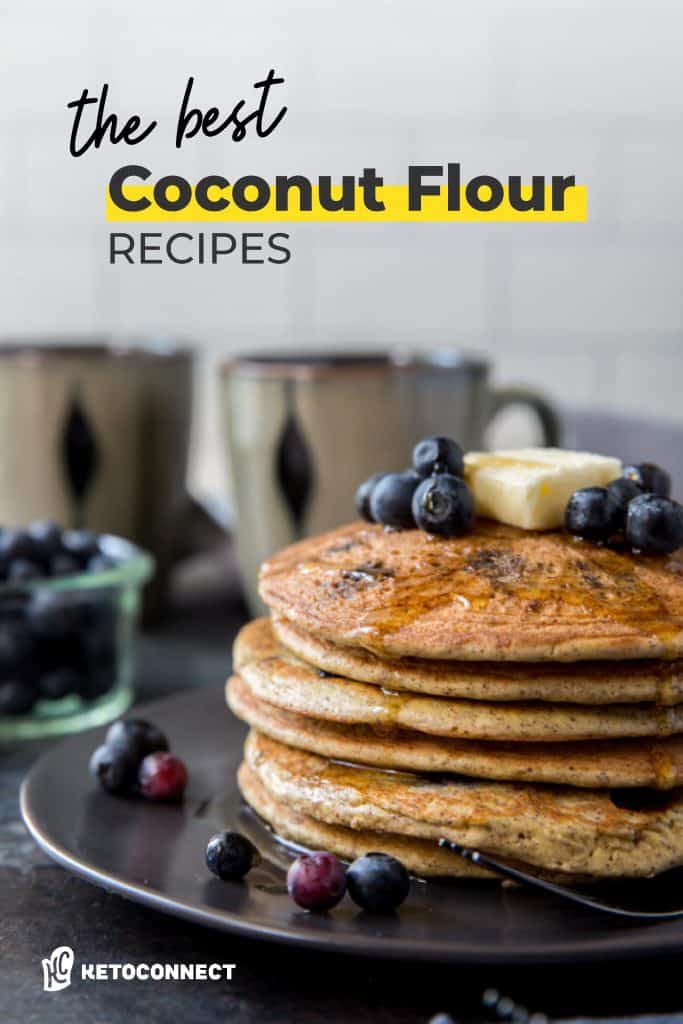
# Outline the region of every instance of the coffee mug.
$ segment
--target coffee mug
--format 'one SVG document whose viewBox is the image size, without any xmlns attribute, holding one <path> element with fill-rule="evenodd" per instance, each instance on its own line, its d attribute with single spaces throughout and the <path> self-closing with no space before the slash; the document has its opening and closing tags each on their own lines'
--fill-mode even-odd
<svg viewBox="0 0 683 1024">
<path fill-rule="evenodd" d="M 489 382 L 490 364 L 484 359 L 466 357 L 452 350 L 439 350 L 425 355 L 400 351 L 389 354 L 352 355 L 346 354 L 257 355 L 235 358 L 222 368 L 222 407 L 229 459 L 229 470 L 238 558 L 249 605 L 254 614 L 263 611 L 256 589 L 259 564 L 279 548 L 299 538 L 333 528 L 355 517 L 353 497 L 360 482 L 377 471 L 400 471 L 409 463 L 412 446 L 422 437 L 439 434 L 456 438 L 467 451 L 483 447 L 485 428 L 504 406 L 526 403 L 539 417 L 546 446 L 559 443 L 560 423 L 554 409 L 542 396 L 523 388 L 492 389 Z"/>
<path fill-rule="evenodd" d="M 23 525 L 36 518 L 50 518 L 67 527 L 82 527 L 123 536 L 151 551 L 157 559 L 158 571 L 155 586 L 148 598 L 148 608 L 160 602 L 170 566 L 176 555 L 192 505 L 185 488 L 190 430 L 193 352 L 164 345 L 131 348 L 113 347 L 103 343 L 80 345 L 15 343 L 0 342 L 0 412 L 3 442 L 0 452 L 0 524 Z"/>
</svg>

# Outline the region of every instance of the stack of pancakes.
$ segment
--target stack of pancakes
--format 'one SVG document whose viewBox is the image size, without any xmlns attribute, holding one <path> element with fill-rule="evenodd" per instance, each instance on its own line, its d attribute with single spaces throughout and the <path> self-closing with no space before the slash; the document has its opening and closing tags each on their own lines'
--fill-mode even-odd
<svg viewBox="0 0 683 1024">
<path fill-rule="evenodd" d="M 683 578 L 683 551 L 667 557 L 644 557 L 576 541 L 563 532 L 534 533 L 480 519 L 470 535 L 450 540 L 433 538 L 418 530 L 392 531 L 360 523 L 290 546 L 263 566 L 260 590 L 272 616 L 249 623 L 238 636 L 228 697 L 231 709 L 251 726 L 238 781 L 244 798 L 280 837 L 307 847 L 325 848 L 349 859 L 373 849 L 397 855 L 416 875 L 480 875 L 484 872 L 437 847 L 442 836 L 560 879 L 649 876 L 683 863 L 683 744 Z"/>
</svg>

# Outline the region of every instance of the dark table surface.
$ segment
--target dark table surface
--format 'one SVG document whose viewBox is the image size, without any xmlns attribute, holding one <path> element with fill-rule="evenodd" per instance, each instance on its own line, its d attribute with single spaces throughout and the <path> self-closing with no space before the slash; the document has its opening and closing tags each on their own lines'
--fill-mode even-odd
<svg viewBox="0 0 683 1024">
<path fill-rule="evenodd" d="M 306 952 L 209 931 L 129 902 L 73 876 L 50 862 L 28 836 L 19 815 L 18 792 L 23 775 L 48 744 L 39 741 L 0 749 L 0 1024 L 124 1024 L 136 1021 L 261 1024 L 356 1024 L 426 1024 L 437 1011 L 449 1011 L 456 1020 L 483 1022 L 492 1017 L 481 1005 L 481 991 L 492 986 L 530 1010 L 544 1013 L 553 1018 L 675 1013 L 683 1004 L 680 958 L 556 968 L 462 968 L 364 960 Z M 229 673 L 231 641 L 247 613 L 235 593 L 181 606 L 161 626 L 145 633 L 139 646 L 138 699 L 142 702 L 191 687 L 220 683 Z M 59 993 L 43 993 L 41 960 L 59 945 L 71 945 L 79 956 L 91 962 L 236 963 L 232 982 L 79 982 Z"/>
</svg>

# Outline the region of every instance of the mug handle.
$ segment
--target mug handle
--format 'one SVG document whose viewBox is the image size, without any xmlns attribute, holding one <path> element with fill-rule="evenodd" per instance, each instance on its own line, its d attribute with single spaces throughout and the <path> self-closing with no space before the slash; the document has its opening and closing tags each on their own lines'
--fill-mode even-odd
<svg viewBox="0 0 683 1024">
<path fill-rule="evenodd" d="M 504 408 L 510 405 L 518 404 L 527 406 L 537 415 L 542 429 L 544 446 L 555 447 L 560 444 L 562 430 L 561 421 L 559 415 L 550 403 L 538 393 L 523 387 L 506 387 L 492 390 L 491 395 L 492 408 L 489 417 L 489 423 Z"/>
</svg>

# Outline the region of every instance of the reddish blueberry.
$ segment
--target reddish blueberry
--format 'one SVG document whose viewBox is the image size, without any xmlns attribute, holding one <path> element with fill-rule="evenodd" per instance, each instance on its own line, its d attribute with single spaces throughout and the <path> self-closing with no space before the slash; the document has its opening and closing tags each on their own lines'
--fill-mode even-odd
<svg viewBox="0 0 683 1024">
<path fill-rule="evenodd" d="M 292 899 L 301 907 L 308 910 L 323 911 L 331 909 L 340 902 L 346 892 L 346 873 L 343 865 L 337 857 L 330 853 L 320 851 L 300 855 L 291 864 L 287 874 L 287 888 Z"/>
<path fill-rule="evenodd" d="M 159 801 L 179 801 L 182 797 L 188 782 L 188 774 L 184 763 L 178 758 L 167 752 L 158 751 L 147 755 L 143 760 L 139 768 L 138 779 L 140 791 L 146 798 Z"/>
</svg>

